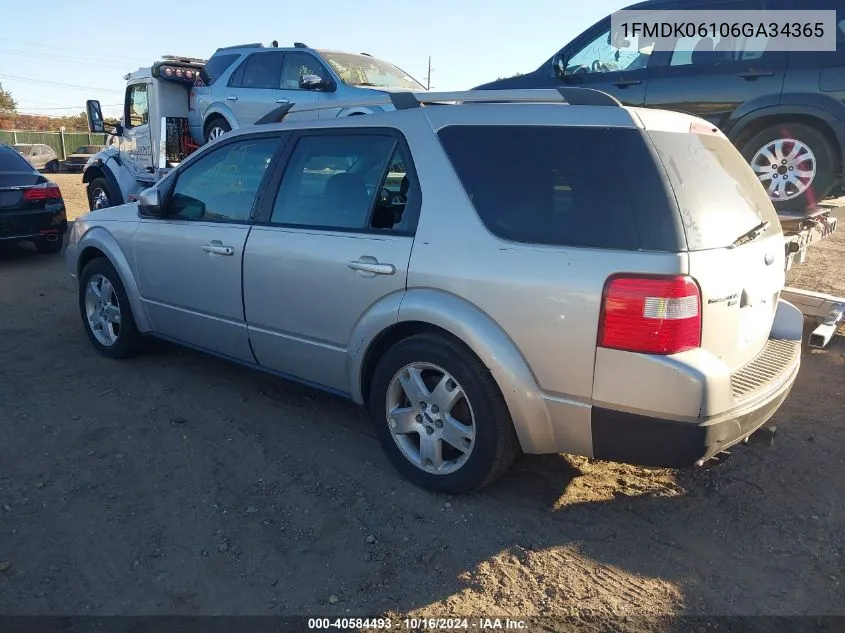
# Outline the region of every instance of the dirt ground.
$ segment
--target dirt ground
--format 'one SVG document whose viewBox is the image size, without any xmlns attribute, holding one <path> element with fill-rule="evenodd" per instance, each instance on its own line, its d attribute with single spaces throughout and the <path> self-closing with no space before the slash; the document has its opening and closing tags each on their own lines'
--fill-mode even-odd
<svg viewBox="0 0 845 633">
<path fill-rule="evenodd" d="M 480 494 L 452 498 L 421 491 L 400 478 L 387 462 L 363 414 L 348 402 L 192 352 L 159 343 L 137 360 L 114 362 L 98 356 L 86 340 L 61 256 L 41 256 L 23 245 L 0 253 L 0 614 L 239 614 L 531 616 L 541 614 L 588 620 L 598 629 L 648 628 L 682 614 L 845 614 L 843 525 L 845 518 L 845 338 L 838 336 L 826 351 L 806 350 L 797 386 L 774 420 L 779 434 L 772 448 L 742 447 L 716 469 L 705 471 L 651 470 L 561 455 L 521 458 L 504 478 Z M 845 231 L 816 249 L 802 275 L 820 290 L 844 289 Z M 58 175 L 69 206 L 77 196 L 69 192 L 78 175 Z M 622 623 L 620 616 L 652 616 L 644 624 Z"/>
</svg>

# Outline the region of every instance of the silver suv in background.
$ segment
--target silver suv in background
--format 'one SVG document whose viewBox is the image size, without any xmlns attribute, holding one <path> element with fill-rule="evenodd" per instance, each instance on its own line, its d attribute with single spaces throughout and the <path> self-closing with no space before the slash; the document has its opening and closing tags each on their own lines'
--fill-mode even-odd
<svg viewBox="0 0 845 633">
<path fill-rule="evenodd" d="M 190 97 L 189 125 L 193 139 L 200 144 L 217 138 L 228 131 L 253 124 L 273 110 L 284 104 L 308 106 L 314 117 L 325 118 L 368 113 L 382 109 L 367 103 L 371 100 L 376 101 L 387 91 L 424 91 L 422 84 L 394 65 L 365 53 L 360 54 L 314 49 L 297 42 L 291 48 L 265 47 L 259 43 L 217 49 L 201 71 L 202 85 L 193 87 Z M 354 100 L 358 106 L 350 109 L 338 107 L 339 102 Z"/>
<path fill-rule="evenodd" d="M 29 144 L 19 144 L 14 144 L 13 148 L 36 169 L 45 171 L 49 173 L 54 173 L 58 172 L 60 166 L 58 156 L 55 150 L 50 145 L 37 143 Z"/>
<path fill-rule="evenodd" d="M 204 146 L 133 204 L 91 212 L 75 221 L 67 249 L 68 271 L 79 281 L 78 306 L 87 336 L 99 353 L 119 359 L 138 353 L 145 335 L 160 337 L 345 396 L 368 408 L 383 447 L 397 469 L 415 483 L 435 490 L 460 492 L 484 486 L 503 472 L 517 453 L 571 453 L 645 465 L 690 466 L 725 450 L 765 425 L 787 396 L 799 370 L 803 314 L 780 298 L 785 276 L 784 240 L 775 210 L 755 174 L 723 134 L 706 121 L 684 114 L 624 107 L 607 94 L 587 89 L 392 95 L 395 110 L 368 116 L 257 125 Z"/>
</svg>

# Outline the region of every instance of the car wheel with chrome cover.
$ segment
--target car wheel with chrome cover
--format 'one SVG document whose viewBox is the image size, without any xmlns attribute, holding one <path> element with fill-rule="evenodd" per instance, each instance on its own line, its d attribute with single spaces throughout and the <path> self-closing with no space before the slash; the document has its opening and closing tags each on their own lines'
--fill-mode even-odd
<svg viewBox="0 0 845 633">
<path fill-rule="evenodd" d="M 127 358 L 135 355 L 141 350 L 142 338 L 136 326 L 129 301 L 122 282 L 113 265 L 106 258 L 96 258 L 87 264 L 83 270 L 79 280 L 79 307 L 84 327 L 89 338 L 97 351 L 106 356 L 115 359 Z"/>
<path fill-rule="evenodd" d="M 440 334 L 420 334 L 402 340 L 389 349 L 377 364 L 371 384 L 369 406 L 371 417 L 383 447 L 395 467 L 415 484 L 438 492 L 459 493 L 481 488 L 494 480 L 506 470 L 518 452 L 518 442 L 506 404 L 489 371 L 472 352 L 458 342 Z"/>
</svg>

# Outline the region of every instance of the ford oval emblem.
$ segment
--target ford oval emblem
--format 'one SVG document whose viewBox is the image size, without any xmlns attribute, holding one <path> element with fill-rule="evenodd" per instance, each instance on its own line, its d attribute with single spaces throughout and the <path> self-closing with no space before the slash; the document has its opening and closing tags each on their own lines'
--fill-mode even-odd
<svg viewBox="0 0 845 633">
<path fill-rule="evenodd" d="M 766 253 L 764 260 L 766 265 L 771 265 L 774 261 L 775 257 L 773 253 L 769 252 L 770 253 Z"/>
</svg>

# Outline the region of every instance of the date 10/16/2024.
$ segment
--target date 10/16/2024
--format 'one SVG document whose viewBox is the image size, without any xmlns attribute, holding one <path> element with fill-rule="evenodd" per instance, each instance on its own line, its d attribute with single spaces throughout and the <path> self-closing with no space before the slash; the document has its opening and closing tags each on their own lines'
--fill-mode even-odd
<svg viewBox="0 0 845 633">
<path fill-rule="evenodd" d="M 528 628 L 528 622 L 519 619 L 478 617 L 480 618 L 405 618 L 398 620 L 393 620 L 389 618 L 308 618 L 308 629 L 318 631 L 326 631 L 334 629 L 379 630 L 413 630 L 417 631 L 428 630 L 524 630 Z"/>
</svg>

